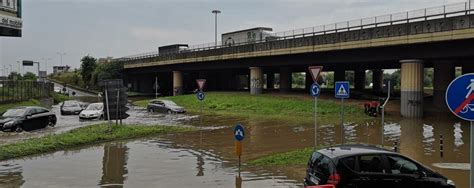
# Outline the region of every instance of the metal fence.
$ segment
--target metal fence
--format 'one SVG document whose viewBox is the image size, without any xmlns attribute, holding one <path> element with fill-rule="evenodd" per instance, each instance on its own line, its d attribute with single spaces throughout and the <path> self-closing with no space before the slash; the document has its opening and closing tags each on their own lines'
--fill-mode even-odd
<svg viewBox="0 0 474 188">
<path fill-rule="evenodd" d="M 301 38 L 311 36 L 315 36 L 343 32 L 359 30 L 371 28 L 383 27 L 393 25 L 410 23 L 414 22 L 425 21 L 442 18 L 464 15 L 469 15 L 473 13 L 474 6 L 472 3 L 473 0 L 466 2 L 458 3 L 441 6 L 422 9 L 385 15 L 342 22 L 293 30 L 272 33 L 270 39 L 266 39 L 258 41 L 236 41 L 231 47 L 249 44 L 264 43 L 283 40 Z M 196 52 L 217 49 L 230 47 L 231 46 L 217 45 L 213 41 L 212 43 L 208 43 L 196 45 L 192 45 L 187 49 L 179 53 Z M 124 57 L 116 59 L 114 61 L 130 61 L 151 58 L 155 58 L 160 56 L 157 51 L 153 51 Z M 222 44 L 220 41 L 217 44 Z"/>
<path fill-rule="evenodd" d="M 50 83 L 31 81 L 0 81 L 0 102 L 1 104 L 13 102 L 24 101 L 32 99 L 36 99 L 48 97 L 51 97 L 54 91 L 54 84 Z"/>
</svg>

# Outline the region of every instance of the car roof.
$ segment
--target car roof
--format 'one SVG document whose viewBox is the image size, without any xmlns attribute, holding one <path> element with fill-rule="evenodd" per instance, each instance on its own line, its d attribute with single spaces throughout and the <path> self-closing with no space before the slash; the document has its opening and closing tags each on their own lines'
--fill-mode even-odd
<svg viewBox="0 0 474 188">
<path fill-rule="evenodd" d="M 173 102 L 171 100 L 159 99 L 154 99 L 149 102 L 152 102 L 158 101 L 163 102 Z"/>
<path fill-rule="evenodd" d="M 375 146 L 371 145 L 359 144 L 355 144 L 353 145 L 342 145 L 324 148 L 317 151 L 318 152 L 330 158 L 335 159 L 341 158 L 349 156 L 368 154 L 395 154 L 397 153 Z"/>
<path fill-rule="evenodd" d="M 37 106 L 17 106 L 19 107 L 14 107 L 9 109 L 31 109 L 36 108 L 49 110 L 43 107 Z"/>
</svg>

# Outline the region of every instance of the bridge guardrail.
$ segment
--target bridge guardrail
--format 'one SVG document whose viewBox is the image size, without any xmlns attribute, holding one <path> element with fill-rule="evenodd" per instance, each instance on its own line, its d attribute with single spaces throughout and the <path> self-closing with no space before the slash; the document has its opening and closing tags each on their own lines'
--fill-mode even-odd
<svg viewBox="0 0 474 188">
<path fill-rule="evenodd" d="M 188 49 L 176 54 L 159 55 L 157 51 L 133 55 L 115 59 L 117 61 L 124 61 L 128 63 L 135 61 L 134 63 L 142 63 L 136 60 L 165 60 L 201 57 L 208 55 L 217 55 L 256 51 L 304 46 L 318 44 L 317 40 L 322 40 L 314 36 L 320 36 L 325 35 L 328 37 L 321 37 L 327 41 L 335 41 L 334 35 L 327 35 L 331 34 L 344 32 L 349 33 L 366 29 L 385 27 L 423 21 L 429 21 L 435 19 L 452 17 L 472 14 L 474 6 L 471 1 L 440 6 L 403 12 L 372 17 L 318 26 L 273 33 L 270 39 L 255 41 L 237 41 L 232 46 L 215 45 L 215 43 L 209 43 L 190 46 Z M 368 34 L 360 33 L 360 39 L 368 39 Z M 404 31 L 399 29 L 399 36 L 404 32 L 408 34 L 409 30 Z"/>
</svg>

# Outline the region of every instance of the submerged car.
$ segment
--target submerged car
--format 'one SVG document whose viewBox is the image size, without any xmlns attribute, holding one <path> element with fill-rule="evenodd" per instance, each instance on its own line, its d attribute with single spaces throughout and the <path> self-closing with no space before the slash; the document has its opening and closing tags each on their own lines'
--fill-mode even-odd
<svg viewBox="0 0 474 188">
<path fill-rule="evenodd" d="M 65 101 L 61 104 L 60 111 L 61 115 L 78 115 L 84 108 L 78 101 L 70 100 L 69 101 Z"/>
<path fill-rule="evenodd" d="M 89 104 L 86 109 L 80 112 L 79 117 L 81 119 L 103 119 L 103 107 L 104 107 L 103 103 L 91 103 L 93 104 Z"/>
<path fill-rule="evenodd" d="M 28 131 L 48 127 L 46 126 L 51 126 L 51 127 L 55 126 L 57 120 L 55 114 L 51 112 L 47 109 L 42 107 L 32 106 L 27 106 L 25 107 L 17 107 L 9 109 L 0 117 L 0 127 L 2 131 L 17 131 L 19 132 L 24 130 Z"/>
<path fill-rule="evenodd" d="M 400 154 L 376 147 L 364 145 L 342 145 L 344 146 L 330 147 L 313 152 L 308 163 L 307 173 L 303 183 L 308 186 L 332 184 L 339 188 L 376 187 L 392 188 L 401 187 L 434 188 L 455 188 L 454 182 L 450 180 L 438 173 L 419 163 Z"/>
<path fill-rule="evenodd" d="M 150 112 L 170 113 L 185 113 L 185 109 L 183 107 L 179 106 L 175 103 L 173 101 L 167 100 L 159 100 L 155 99 L 150 101 L 147 106 L 147 110 Z"/>
</svg>

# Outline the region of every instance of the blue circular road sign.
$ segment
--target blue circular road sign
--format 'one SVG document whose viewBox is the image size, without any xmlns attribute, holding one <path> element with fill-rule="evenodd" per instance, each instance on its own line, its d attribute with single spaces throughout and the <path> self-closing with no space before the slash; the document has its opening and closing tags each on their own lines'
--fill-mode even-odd
<svg viewBox="0 0 474 188">
<path fill-rule="evenodd" d="M 318 97 L 320 94 L 320 90 L 321 92 L 320 86 L 316 83 L 314 83 L 311 85 L 310 92 L 313 97 Z"/>
<path fill-rule="evenodd" d="M 242 125 L 239 124 L 238 123 L 234 129 L 234 134 L 235 140 L 240 141 L 242 141 L 243 140 L 245 135 L 244 128 Z"/>
<path fill-rule="evenodd" d="M 474 121 L 474 74 L 466 74 L 458 77 L 451 82 L 447 89 L 445 98 L 447 105 L 451 112 L 460 118 L 469 121 Z"/>
<path fill-rule="evenodd" d="M 205 96 L 204 92 L 200 91 L 198 91 L 196 95 L 198 100 L 202 101 L 203 99 L 204 101 Z"/>
</svg>

